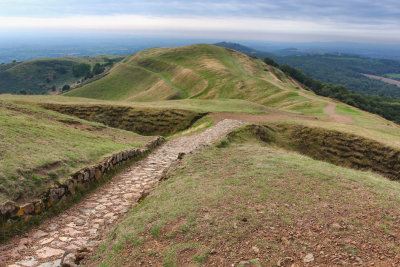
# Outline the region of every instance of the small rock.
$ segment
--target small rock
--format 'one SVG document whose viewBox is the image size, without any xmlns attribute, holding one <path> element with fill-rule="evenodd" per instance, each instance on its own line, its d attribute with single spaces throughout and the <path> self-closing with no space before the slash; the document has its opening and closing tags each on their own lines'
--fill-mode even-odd
<svg viewBox="0 0 400 267">
<path fill-rule="evenodd" d="M 97 233 L 97 229 L 93 228 L 94 229 L 89 229 L 88 232 L 93 235 L 95 235 Z"/>
<path fill-rule="evenodd" d="M 48 235 L 49 234 L 41 230 L 39 230 L 35 232 L 33 236 L 34 239 L 40 239 L 40 238 Z"/>
<path fill-rule="evenodd" d="M 25 204 L 20 208 L 23 210 L 24 214 L 32 214 L 34 212 L 35 208 L 33 204 L 31 203 L 27 203 Z"/>
<path fill-rule="evenodd" d="M 260 251 L 260 250 L 257 246 L 253 246 L 252 249 L 254 252 L 258 254 Z"/>
<path fill-rule="evenodd" d="M 31 241 L 31 240 L 27 238 L 22 238 L 19 243 L 19 245 L 27 245 L 32 242 Z"/>
<path fill-rule="evenodd" d="M 280 260 L 277 262 L 277 266 L 286 266 L 289 262 L 293 262 L 295 260 L 291 257 L 285 257 L 284 259 Z"/>
<path fill-rule="evenodd" d="M 68 242 L 72 240 L 72 238 L 71 237 L 67 237 L 63 236 L 58 238 L 60 239 L 60 240 L 64 242 Z"/>
<path fill-rule="evenodd" d="M 30 257 L 22 261 L 16 262 L 16 264 L 28 267 L 36 266 L 36 265 L 38 261 L 32 257 Z"/>
<path fill-rule="evenodd" d="M 365 265 L 364 264 L 363 260 L 359 257 L 357 257 L 355 258 L 357 262 L 361 265 Z"/>
<path fill-rule="evenodd" d="M 50 231 L 53 231 L 57 229 L 58 225 L 53 223 L 51 224 L 50 225 L 48 228 Z"/>
<path fill-rule="evenodd" d="M 44 247 L 36 252 L 37 256 L 40 258 L 47 258 L 55 256 L 59 256 L 63 254 L 64 252 L 63 250 L 51 248 L 52 247 Z"/>
<path fill-rule="evenodd" d="M 314 257 L 312 253 L 307 254 L 303 259 L 304 264 L 305 263 L 309 263 L 314 261 Z"/>
<path fill-rule="evenodd" d="M 0 206 L 0 210 L 1 214 L 6 215 L 4 214 L 10 213 L 17 209 L 17 206 L 15 202 L 11 201 L 7 201 L 6 203 Z"/>
<path fill-rule="evenodd" d="M 14 257 L 16 257 L 20 256 L 21 252 L 27 249 L 28 248 L 24 245 L 19 245 L 19 246 L 15 248 L 11 251 L 11 255 Z"/>
<path fill-rule="evenodd" d="M 237 266 L 238 267 L 261 267 L 261 263 L 260 263 L 259 259 L 253 259 L 249 260 L 241 260 Z"/>
<path fill-rule="evenodd" d="M 70 236 L 74 236 L 82 234 L 82 232 L 74 229 L 70 227 L 66 228 L 65 227 L 64 232 L 65 234 Z"/>
<path fill-rule="evenodd" d="M 79 219 L 77 220 L 76 220 L 75 224 L 78 226 L 84 225 L 86 223 L 85 220 Z"/>
<path fill-rule="evenodd" d="M 39 242 L 42 246 L 43 245 L 47 244 L 53 241 L 55 239 L 53 238 L 46 238 L 42 240 Z"/>
<path fill-rule="evenodd" d="M 75 261 L 76 255 L 74 253 L 70 253 L 66 255 L 62 262 L 62 266 L 68 266 L 73 267 L 77 266 L 74 261 Z"/>
<path fill-rule="evenodd" d="M 57 267 L 61 266 L 61 259 L 60 259 L 53 261 L 44 263 L 38 266 L 39 267 Z"/>
<path fill-rule="evenodd" d="M 79 248 L 79 247 L 73 244 L 70 244 L 70 245 L 66 247 L 66 249 L 72 251 L 80 249 Z"/>
</svg>

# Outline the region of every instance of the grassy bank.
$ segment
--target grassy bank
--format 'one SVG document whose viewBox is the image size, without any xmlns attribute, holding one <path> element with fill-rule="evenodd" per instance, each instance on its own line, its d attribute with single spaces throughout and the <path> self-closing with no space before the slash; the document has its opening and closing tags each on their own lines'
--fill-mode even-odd
<svg viewBox="0 0 400 267">
<path fill-rule="evenodd" d="M 110 128 L 98 123 L 93 123 L 36 107 L 12 104 L 0 101 L 0 202 L 7 200 L 23 201 L 36 196 L 55 183 L 66 177 L 70 173 L 90 164 L 98 161 L 103 157 L 114 152 L 133 147 L 141 147 L 149 138 L 126 131 Z"/>
</svg>

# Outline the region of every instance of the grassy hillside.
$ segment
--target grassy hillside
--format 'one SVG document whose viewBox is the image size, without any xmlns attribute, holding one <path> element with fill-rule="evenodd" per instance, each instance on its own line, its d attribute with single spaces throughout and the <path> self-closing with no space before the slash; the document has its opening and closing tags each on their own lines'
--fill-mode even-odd
<svg viewBox="0 0 400 267">
<path fill-rule="evenodd" d="M 183 109 L 198 112 L 213 112 L 216 119 L 231 117 L 251 122 L 280 121 L 294 121 L 309 126 L 316 126 L 363 136 L 399 148 L 400 129 L 398 125 L 379 117 L 325 97 L 318 96 L 306 90 L 299 84 L 279 70 L 259 60 L 235 51 L 212 45 L 194 45 L 175 48 L 154 48 L 137 53 L 116 64 L 107 76 L 80 88 L 72 90 L 64 96 L 21 96 L 1 95 L 1 99 L 23 103 L 40 103 L 89 105 L 110 105 L 127 106 L 135 108 L 150 108 Z M 245 113 L 250 115 L 241 115 L 237 113 Z M 173 99 L 178 96 L 184 99 Z"/>
<path fill-rule="evenodd" d="M 121 57 L 113 56 L 99 56 L 95 57 L 86 57 L 80 58 L 68 57 L 48 59 L 41 59 L 22 62 L 18 62 L 0 65 L 0 93 L 39 94 L 53 93 L 60 90 L 65 84 L 70 85 L 75 83 L 83 77 L 75 77 L 72 71 L 73 65 L 79 63 L 86 63 L 92 65 L 92 66 L 98 63 L 104 64 L 111 61 L 118 61 L 122 59 Z"/>
<path fill-rule="evenodd" d="M 308 100 L 294 92 L 286 94 L 283 89 L 269 81 L 277 75 L 284 76 L 280 71 L 266 65 L 262 61 L 247 56 L 238 52 L 211 45 L 192 45 L 192 46 L 173 48 L 155 48 L 142 51 L 127 58 L 112 69 L 109 75 L 99 80 L 69 92 L 65 96 L 72 96 L 121 101 L 153 101 L 183 99 L 241 99 L 271 106 L 299 104 Z M 277 81 L 290 90 L 296 87 L 290 80 Z M 277 93 L 282 93 L 278 101 L 276 98 Z"/>
<path fill-rule="evenodd" d="M 400 215 L 398 204 L 400 197 L 400 185 L 376 174 L 348 169 L 317 161 L 301 155 L 261 143 L 250 138 L 243 142 L 211 148 L 185 157 L 181 165 L 146 199 L 127 215 L 87 264 L 105 266 L 135 266 L 139 263 L 145 265 L 149 262 L 156 266 L 256 266 L 353 265 L 374 264 L 379 266 L 398 265 L 400 245 L 396 237 L 400 234 L 398 226 Z"/>
<path fill-rule="evenodd" d="M 392 78 L 398 78 L 400 74 L 400 61 L 384 59 L 374 59 L 350 55 L 322 54 L 315 55 L 311 54 L 301 55 L 288 55 L 284 56 L 260 51 L 235 43 L 220 42 L 215 45 L 234 49 L 248 55 L 255 56 L 261 59 L 268 57 L 275 59 L 280 64 L 287 64 L 293 67 L 300 69 L 309 76 L 315 79 L 328 83 L 345 85 L 349 89 L 357 93 L 375 95 L 383 95 L 395 97 L 400 97 L 400 92 L 396 86 L 391 84 L 365 77 L 363 74 L 370 74 Z"/>
<path fill-rule="evenodd" d="M 36 196 L 54 183 L 67 177 L 70 173 L 90 164 L 95 163 L 105 156 L 114 152 L 133 147 L 138 147 L 144 144 L 148 139 L 131 132 L 110 128 L 98 123 L 90 123 L 86 121 L 35 107 L 12 104 L 0 100 L 0 203 L 8 199 L 22 201 Z"/>
</svg>

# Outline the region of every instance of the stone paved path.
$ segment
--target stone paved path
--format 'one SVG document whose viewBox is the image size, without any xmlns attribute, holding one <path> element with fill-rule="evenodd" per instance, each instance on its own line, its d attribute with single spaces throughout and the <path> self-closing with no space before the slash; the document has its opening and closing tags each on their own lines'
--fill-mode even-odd
<svg viewBox="0 0 400 267">
<path fill-rule="evenodd" d="M 74 261 L 79 255 L 83 249 L 91 250 L 101 243 L 102 238 L 115 227 L 116 223 L 136 204 L 138 199 L 157 185 L 164 171 L 168 169 L 177 160 L 180 153 L 189 153 L 204 146 L 210 145 L 244 123 L 239 121 L 226 119 L 216 125 L 202 132 L 168 141 L 145 159 L 133 165 L 122 172 L 105 185 L 97 189 L 94 193 L 90 194 L 79 203 L 61 214 L 43 223 L 39 228 L 31 231 L 23 237 L 16 238 L 6 245 L 0 248 L 0 266 L 36 266 L 45 267 L 60 266 L 62 260 L 71 266 L 75 266 Z"/>
</svg>

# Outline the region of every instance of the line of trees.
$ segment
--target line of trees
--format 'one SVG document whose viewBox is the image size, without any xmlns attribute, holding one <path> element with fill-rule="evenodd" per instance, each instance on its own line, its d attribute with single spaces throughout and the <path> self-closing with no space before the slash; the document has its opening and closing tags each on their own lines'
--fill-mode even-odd
<svg viewBox="0 0 400 267">
<path fill-rule="evenodd" d="M 77 63 L 72 66 L 72 71 L 74 76 L 77 77 L 85 77 L 85 79 L 91 78 L 95 75 L 97 75 L 103 73 L 105 70 L 105 66 L 109 63 L 104 64 L 96 63 L 93 67 L 93 71 L 90 64 L 86 63 Z"/>
<path fill-rule="evenodd" d="M 364 95 L 352 92 L 344 86 L 340 84 L 335 84 L 325 83 L 310 77 L 305 74 L 300 70 L 292 67 L 286 64 L 280 65 L 270 58 L 265 58 L 264 62 L 281 70 L 286 74 L 304 85 L 318 95 L 332 98 L 366 111 L 377 114 L 387 119 L 400 124 L 400 98 L 396 98 L 387 96 L 371 95 Z"/>
</svg>

